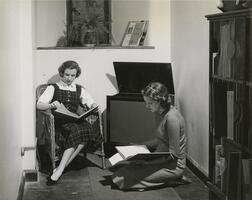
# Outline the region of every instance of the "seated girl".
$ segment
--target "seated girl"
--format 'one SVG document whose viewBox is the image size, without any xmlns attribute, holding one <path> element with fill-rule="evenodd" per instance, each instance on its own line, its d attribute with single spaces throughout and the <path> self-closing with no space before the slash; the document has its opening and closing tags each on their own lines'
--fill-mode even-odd
<svg viewBox="0 0 252 200">
<path fill-rule="evenodd" d="M 113 173 L 112 178 L 113 183 L 117 185 L 121 189 L 125 190 L 134 189 L 142 190 L 167 184 L 176 180 L 182 181 L 183 173 L 186 166 L 186 146 L 185 123 L 183 118 L 177 109 L 171 105 L 170 98 L 167 88 L 163 84 L 156 82 L 152 82 L 143 89 L 142 92 L 143 97 L 146 104 L 146 108 L 151 112 L 155 114 L 156 134 L 156 138 L 152 140 L 141 143 L 146 145 L 150 150 L 158 152 L 170 152 L 177 158 L 176 160 L 162 157 L 151 161 L 126 161 L 123 166 Z"/>
<path fill-rule="evenodd" d="M 48 86 L 44 92 L 39 98 L 37 104 L 37 109 L 42 110 L 52 109 L 52 111 L 59 107 L 61 103 L 71 112 L 76 113 L 79 106 L 81 105 L 90 108 L 96 107 L 96 104 L 88 92 L 82 87 L 72 82 L 81 74 L 81 69 L 78 64 L 74 61 L 66 61 L 59 67 L 58 71 L 61 79 L 58 83 L 54 84 Z M 56 184 L 65 169 L 83 148 L 89 141 L 97 141 L 98 134 L 93 133 L 91 125 L 88 121 L 84 119 L 76 121 L 71 121 L 60 118 L 57 118 L 57 115 L 54 115 L 55 119 L 55 138 L 56 142 L 63 150 L 63 154 L 59 164 L 48 177 L 47 181 L 47 185 L 52 185 Z"/>
</svg>

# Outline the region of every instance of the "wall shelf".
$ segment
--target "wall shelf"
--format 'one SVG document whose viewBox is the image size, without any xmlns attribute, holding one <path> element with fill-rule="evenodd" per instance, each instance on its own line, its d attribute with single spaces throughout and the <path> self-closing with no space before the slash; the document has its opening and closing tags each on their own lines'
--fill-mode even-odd
<svg viewBox="0 0 252 200">
<path fill-rule="evenodd" d="M 92 47 L 37 47 L 37 50 L 79 50 L 79 49 L 83 50 L 87 49 L 86 50 L 94 49 L 92 50 L 99 49 L 155 49 L 155 47 L 153 46 L 96 46 Z"/>
<path fill-rule="evenodd" d="M 242 80 L 236 80 L 232 78 L 227 78 L 215 75 L 212 75 L 212 79 L 215 81 L 231 82 L 233 83 L 240 84 L 244 84 L 244 81 Z"/>
</svg>

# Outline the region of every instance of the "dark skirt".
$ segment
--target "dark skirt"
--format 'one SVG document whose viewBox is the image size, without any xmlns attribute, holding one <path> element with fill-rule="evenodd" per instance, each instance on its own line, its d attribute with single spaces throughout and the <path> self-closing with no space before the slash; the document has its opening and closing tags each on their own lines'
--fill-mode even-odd
<svg viewBox="0 0 252 200">
<path fill-rule="evenodd" d="M 65 150 L 69 148 L 75 148 L 80 144 L 87 145 L 85 144 L 92 143 L 97 143 L 101 138 L 101 136 L 98 123 L 95 123 L 91 125 L 88 121 L 85 120 L 81 122 L 74 122 L 57 124 L 56 126 L 56 130 L 55 139 L 58 146 L 59 146 L 61 150 Z"/>
<path fill-rule="evenodd" d="M 134 163 L 126 165 L 120 168 L 116 171 L 114 173 L 112 176 L 112 180 L 118 187 L 119 188 L 124 190 L 135 189 L 140 189 L 153 188 L 157 187 L 171 183 L 175 180 L 180 178 L 183 175 L 184 169 L 177 167 L 177 165 L 176 161 L 169 161 L 169 162 L 161 164 L 157 164 L 147 165 L 149 164 L 140 165 L 134 164 Z"/>
</svg>

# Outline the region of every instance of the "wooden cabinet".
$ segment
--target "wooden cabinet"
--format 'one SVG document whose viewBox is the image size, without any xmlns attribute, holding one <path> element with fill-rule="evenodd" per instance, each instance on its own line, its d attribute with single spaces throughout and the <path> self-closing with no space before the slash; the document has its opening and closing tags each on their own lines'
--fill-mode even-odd
<svg viewBox="0 0 252 200">
<path fill-rule="evenodd" d="M 209 166 L 209 186 L 212 192 L 213 199 L 243 200 L 252 199 L 252 161 L 251 157 L 252 153 L 252 65 L 251 61 L 252 51 L 252 22 L 251 20 L 252 12 L 251 8 L 245 10 L 241 10 L 210 15 L 205 16 L 209 21 L 210 40 L 209 47 L 210 97 L 210 111 Z"/>
<path fill-rule="evenodd" d="M 107 138 L 110 143 L 117 144 L 122 144 L 137 143 L 152 139 L 155 135 L 155 123 L 154 125 L 155 120 L 154 116 L 146 107 L 145 103 L 140 95 L 138 97 L 114 95 L 115 96 L 107 96 Z"/>
<path fill-rule="evenodd" d="M 149 111 L 146 107 L 141 91 L 144 88 L 151 82 L 155 81 L 163 83 L 172 95 L 174 92 L 174 88 L 171 63 L 136 62 L 117 62 L 113 62 L 118 90 L 118 94 L 111 96 L 107 96 L 107 136 L 106 155 L 111 154 L 116 149 L 112 146 L 121 144 L 138 143 L 152 139 L 156 133 L 155 115 Z M 172 100 L 174 103 L 174 95 L 173 96 Z"/>
</svg>

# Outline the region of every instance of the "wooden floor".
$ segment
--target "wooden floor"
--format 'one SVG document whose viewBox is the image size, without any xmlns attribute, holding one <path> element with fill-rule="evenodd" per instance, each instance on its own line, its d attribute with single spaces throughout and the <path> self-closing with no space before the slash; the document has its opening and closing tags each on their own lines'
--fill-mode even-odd
<svg viewBox="0 0 252 200">
<path fill-rule="evenodd" d="M 99 168 L 100 164 L 100 158 L 98 161 L 97 156 L 89 155 L 87 160 L 80 159 L 75 161 L 75 162 L 62 176 L 58 183 L 53 186 L 46 186 L 46 175 L 39 172 L 39 177 L 37 182 L 27 182 L 25 185 L 23 200 L 84 200 L 134 200 L 198 200 L 209 200 L 208 189 L 190 170 L 186 169 L 185 175 L 192 180 L 192 184 L 181 185 L 174 187 L 168 187 L 142 192 L 123 192 L 114 187 L 107 178 L 111 173 L 107 170 L 103 170 Z"/>
</svg>

